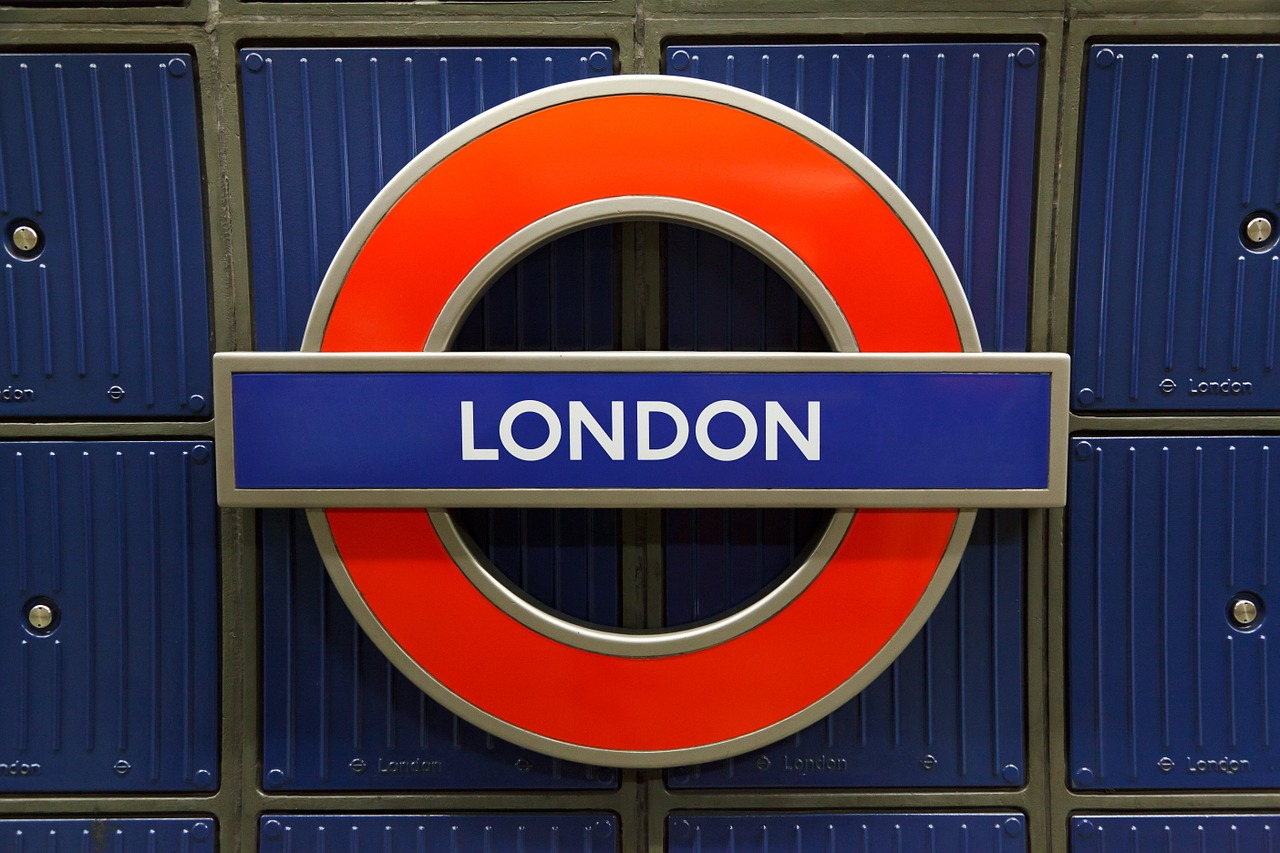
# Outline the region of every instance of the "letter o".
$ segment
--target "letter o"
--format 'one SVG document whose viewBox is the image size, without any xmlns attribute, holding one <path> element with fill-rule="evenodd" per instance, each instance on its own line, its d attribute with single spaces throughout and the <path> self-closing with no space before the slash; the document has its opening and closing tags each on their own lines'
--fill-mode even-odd
<svg viewBox="0 0 1280 853">
<path fill-rule="evenodd" d="M 730 400 L 720 400 L 706 406 L 697 418 L 695 429 L 696 438 L 699 445 L 708 456 L 719 461 L 732 461 L 742 458 L 754 447 L 758 437 L 758 426 L 752 413 L 744 404 Z M 717 415 L 726 413 L 732 414 L 742 422 L 744 429 L 744 436 L 738 444 L 729 448 L 722 448 L 713 443 L 709 435 L 709 426 L 712 419 Z"/>
<path fill-rule="evenodd" d="M 536 461 L 544 459 L 554 451 L 561 440 L 562 428 L 556 412 L 544 403 L 534 400 L 524 400 L 509 406 L 500 419 L 499 428 L 500 439 L 504 448 L 513 456 L 524 461 Z M 539 416 L 547 423 L 548 437 L 542 444 L 534 448 L 527 448 L 521 445 L 515 440 L 512 430 L 515 419 L 522 414 L 531 413 Z"/>
</svg>

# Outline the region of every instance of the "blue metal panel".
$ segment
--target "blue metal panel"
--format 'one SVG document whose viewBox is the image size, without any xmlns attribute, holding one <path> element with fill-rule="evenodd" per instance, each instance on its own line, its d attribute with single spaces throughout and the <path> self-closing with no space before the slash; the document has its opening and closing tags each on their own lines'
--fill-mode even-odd
<svg viewBox="0 0 1280 853">
<path fill-rule="evenodd" d="M 1280 834 L 1280 814 L 1197 814 L 1193 815 L 1113 815 L 1072 817 L 1071 853 L 1204 853 L 1208 851 L 1272 851 Z"/>
<path fill-rule="evenodd" d="M 1039 52 L 1034 44 L 942 44 L 670 47 L 666 57 L 669 72 L 729 83 L 770 96 L 818 120 L 856 145 L 902 187 L 939 235 L 965 286 L 985 348 L 1018 351 L 1026 348 Z M 670 774 L 672 787 L 881 785 L 885 786 L 1016 785 L 1023 779 L 1021 612 L 1023 527 L 1019 513 L 981 515 L 971 550 L 931 624 L 880 680 L 834 716 L 769 749 L 733 760 Z M 824 351 L 828 346 L 812 315 L 784 280 L 746 250 L 709 233 L 674 226 L 667 228 L 668 349 Z M 696 621 L 738 606 L 777 580 L 827 518 L 828 514 L 721 510 L 677 510 L 665 512 L 668 624 Z"/>
<path fill-rule="evenodd" d="M 295 511 L 263 511 L 263 631 L 264 784 L 271 789 L 339 790 L 501 788 L 605 788 L 616 784 L 615 771 L 565 762 L 512 746 L 465 723 L 430 700 L 387 661 L 358 626 L 327 577 L 303 513 Z M 616 524 L 614 512 L 585 510 L 471 511 L 465 515 L 501 571 L 552 607 L 571 616 L 606 624 L 618 624 Z"/>
<path fill-rule="evenodd" d="M 155 818 L 35 819 L 31 820 L 7 819 L 0 820 L 0 853 L 24 853 L 28 851 L 146 851 L 159 850 L 186 853 L 206 853 L 217 849 L 215 821 L 211 818 Z"/>
<path fill-rule="evenodd" d="M 1272 745 L 1274 719 L 1269 685 L 1280 683 L 1280 657 L 1270 653 L 1266 610 L 1276 554 L 1269 544 L 1280 523 L 1270 499 L 1280 477 L 1280 464 L 1272 465 L 1274 439 L 1258 437 L 1093 437 L 1074 442 L 1070 469 L 1067 586 L 1068 602 L 1069 753 L 1072 783 L 1079 788 L 1260 788 L 1280 785 L 1280 756 Z M 1229 616 L 1230 603 L 1243 593 L 1257 598 L 1262 617 L 1250 630 L 1237 629 Z"/>
<path fill-rule="evenodd" d="M 678 46 L 667 49 L 667 68 L 670 73 L 728 83 L 771 97 L 826 125 L 860 149 L 905 191 L 941 240 L 965 287 L 985 350 L 1022 350 L 1026 345 L 1040 48 L 1033 44 L 1007 43 L 993 44 L 939 43 L 883 45 L 834 45 Z M 692 272 L 688 246 L 724 241 L 706 234 L 696 240 L 673 236 L 668 243 L 668 283 L 672 345 L 694 323 L 703 328 L 722 325 L 731 331 L 699 335 L 695 349 L 755 348 L 753 328 L 766 318 L 783 320 L 794 310 L 776 301 L 777 314 L 748 313 L 739 320 L 739 301 L 720 294 L 727 285 L 758 290 L 762 264 L 740 252 L 725 261 L 725 249 L 710 249 L 729 270 Z"/>
<path fill-rule="evenodd" d="M 619 850 L 617 817 L 603 813 L 565 812 L 561 813 L 505 813 L 446 815 L 264 815 L 260 822 L 260 853 L 326 849 L 329 843 L 352 853 L 418 853 L 425 850 L 448 850 L 452 853 L 490 853 L 494 851 L 521 851 L 525 853 L 608 853 Z"/>
<path fill-rule="evenodd" d="M 0 227 L 4 227 L 0 290 L 0 383 L 23 398 L 0 394 L 0 417 L 138 417 L 208 416 L 210 404 L 210 345 L 202 186 L 192 57 L 170 53 L 144 54 L 36 54 L 0 56 L 0 83 L 10 95 L 0 102 Z M 18 222 L 33 223 L 43 235 L 38 256 L 29 259 L 17 252 L 7 235 Z"/>
<path fill-rule="evenodd" d="M 210 443 L 173 442 L 5 442 L 0 445 L 0 519 L 5 519 L 6 559 L 0 562 L 0 589 L 5 590 L 4 652 L 0 656 L 0 719 L 0 791 L 14 793 L 41 791 L 203 791 L 216 787 L 218 728 L 218 614 L 217 517 Z M 25 617 L 33 603 L 48 601 L 58 614 L 51 631 L 32 631 Z"/>
<path fill-rule="evenodd" d="M 374 195 L 407 161 L 449 129 L 504 100 L 550 84 L 612 73 L 611 50 L 575 47 L 517 48 L 255 48 L 240 52 L 256 346 L 265 350 L 297 350 L 318 284 L 344 235 Z M 564 349 L 608 349 L 613 347 L 613 262 L 608 229 L 593 229 L 592 237 L 564 240 L 517 269 L 490 310 L 481 309 L 461 348 L 481 349 L 490 336 L 501 337 L 522 299 L 529 315 L 523 334 L 529 343 L 539 336 Z M 602 327 L 583 320 L 604 313 L 610 321 Z M 586 275 L 556 276 L 556 269 L 582 271 Z"/>
<path fill-rule="evenodd" d="M 612 56 L 607 48 L 260 48 L 241 52 L 252 251 L 256 346 L 266 350 L 297 349 L 316 289 L 334 251 L 368 201 L 411 157 L 451 127 L 508 98 L 552 83 L 611 73 Z M 265 624 L 264 774 L 267 787 L 311 789 L 584 787 L 613 786 L 614 773 L 559 762 L 511 747 L 451 717 L 393 670 L 362 634 L 326 580 L 306 527 L 282 512 L 264 514 L 264 595 L 293 613 L 289 627 L 269 618 Z M 460 350 L 613 349 L 616 345 L 612 230 L 606 226 L 571 234 L 534 253 L 494 283 L 466 319 L 452 346 Z M 463 529 L 525 590 L 555 608 L 606 624 L 618 624 L 616 512 L 547 511 L 459 511 Z M 380 759 L 408 762 L 409 772 L 398 775 L 378 772 Z M 358 758 L 367 768 L 355 774 L 350 767 Z M 316 745 L 299 753 L 297 743 Z"/>
<path fill-rule="evenodd" d="M 1280 132 L 1280 114 L 1266 105 L 1264 94 L 1280 86 L 1280 45 L 1136 45 L 1091 46 L 1087 68 L 1080 168 L 1073 351 L 1073 405 L 1085 411 L 1270 409 L 1280 405 L 1280 384 L 1276 375 L 1276 333 L 1280 256 L 1273 250 L 1257 252 L 1246 249 L 1240 228 L 1248 213 L 1280 209 L 1275 163 Z"/>
<path fill-rule="evenodd" d="M 1022 784 L 1024 776 L 1022 688 L 1022 617 L 1023 513 L 1012 511 L 985 511 L 979 514 L 971 544 L 952 584 L 920 634 L 879 679 L 835 713 L 786 740 L 736 758 L 671 772 L 671 787 L 874 787 L 1005 786 Z M 780 577 L 784 562 L 757 563 L 752 553 L 783 557 L 786 539 L 765 541 L 765 548 L 708 524 L 701 532 L 668 525 L 668 619 L 679 624 L 726 610 Z M 719 544 L 725 535 L 739 539 L 727 549 Z M 801 518 L 800 524 L 812 523 L 813 516 Z"/>
<path fill-rule="evenodd" d="M 1020 813 L 741 813 L 737 814 L 673 814 L 668 819 L 668 853 L 828 853 L 835 850 L 926 851 L 933 853 L 966 853 L 975 849 L 996 853 L 1014 853 L 1027 850 L 1026 821 Z"/>
</svg>

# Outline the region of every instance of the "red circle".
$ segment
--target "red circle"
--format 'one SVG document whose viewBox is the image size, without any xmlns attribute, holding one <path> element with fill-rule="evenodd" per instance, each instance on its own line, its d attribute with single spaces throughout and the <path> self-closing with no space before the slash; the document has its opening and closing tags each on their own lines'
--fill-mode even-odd
<svg viewBox="0 0 1280 853">
<path fill-rule="evenodd" d="M 864 351 L 941 352 L 962 350 L 950 302 L 926 254 L 886 201 L 850 167 L 803 135 L 744 109 L 687 96 L 631 94 L 602 96 L 555 105 L 517 118 L 466 144 L 423 175 L 379 221 L 351 265 L 327 321 L 322 351 L 420 351 L 445 301 L 478 261 L 513 232 L 560 209 L 602 198 L 640 195 L 681 198 L 726 210 L 759 227 L 793 250 L 829 289 Z M 846 683 L 887 645 L 920 603 L 948 549 L 957 517 L 956 510 L 860 510 L 832 560 L 810 585 L 772 618 L 734 639 L 694 652 L 650 658 L 614 656 L 563 645 L 521 624 L 483 596 L 452 561 L 423 510 L 326 510 L 336 547 L 353 583 L 375 617 L 406 654 L 448 690 L 486 714 L 525 731 L 564 743 L 619 752 L 687 750 L 747 736 L 802 712 Z"/>
</svg>

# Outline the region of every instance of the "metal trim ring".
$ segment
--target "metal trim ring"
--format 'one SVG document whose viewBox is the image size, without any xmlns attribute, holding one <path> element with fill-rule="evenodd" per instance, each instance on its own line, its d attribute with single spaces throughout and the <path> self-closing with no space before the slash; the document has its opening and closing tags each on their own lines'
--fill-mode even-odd
<svg viewBox="0 0 1280 853">
<path fill-rule="evenodd" d="M 575 101 L 627 94 L 664 95 L 704 100 L 739 109 L 777 124 L 823 148 L 868 184 L 898 217 L 928 260 L 950 307 L 962 351 L 980 352 L 976 327 L 956 273 L 922 216 L 884 173 L 835 133 L 782 105 L 746 91 L 704 81 L 648 75 L 629 75 L 573 82 L 541 90 L 504 103 L 459 126 L 418 155 L 388 183 L 358 219 L 338 251 L 322 282 L 304 336 L 302 351 L 319 351 L 338 295 L 351 266 L 382 219 L 423 176 L 455 152 L 499 126 L 535 112 Z M 385 629 L 354 584 L 341 559 L 324 510 L 308 510 L 308 517 L 326 566 L 343 599 L 375 644 L 415 683 L 452 712 L 513 743 L 564 758 L 614 766 L 655 767 L 718 759 L 771 743 L 822 718 L 864 688 L 886 668 L 917 633 L 948 586 L 971 532 L 975 512 L 958 511 L 945 550 L 927 585 L 906 618 L 875 655 L 834 690 L 790 716 L 743 735 L 696 746 L 672 749 L 626 751 L 566 742 L 516 726 L 458 696 L 415 661 Z M 456 320 L 492 274 L 516 259 L 525 248 L 549 237 L 527 229 L 502 244 L 515 253 L 493 252 L 466 278 L 470 294 L 456 294 L 461 305 L 450 310 Z M 810 305 L 823 305 L 823 294 L 814 290 L 813 278 L 788 275 Z M 432 329 L 428 347 L 443 347 L 451 335 L 443 322 Z M 850 514 L 839 514 L 832 528 L 849 523 Z M 650 201 L 621 202 L 639 211 Z M 852 332 L 838 343 L 852 344 Z M 720 228 L 700 217 L 696 223 Z M 819 309 L 823 325 L 832 325 Z M 622 641 L 619 633 L 607 642 Z"/>
</svg>

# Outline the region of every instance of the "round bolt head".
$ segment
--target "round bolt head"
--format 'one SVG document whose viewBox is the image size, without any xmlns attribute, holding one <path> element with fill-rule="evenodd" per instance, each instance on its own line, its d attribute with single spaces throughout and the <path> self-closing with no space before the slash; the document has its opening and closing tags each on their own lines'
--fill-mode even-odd
<svg viewBox="0 0 1280 853">
<path fill-rule="evenodd" d="M 54 618 L 54 613 L 51 607 L 46 604 L 36 604 L 28 611 L 27 618 L 31 627 L 37 630 L 42 630 L 46 629 L 52 625 Z"/>
<path fill-rule="evenodd" d="M 1263 216 L 1255 216 L 1248 221 L 1245 226 L 1245 234 L 1249 241 L 1255 244 L 1260 245 L 1265 243 L 1272 237 L 1273 227 L 1271 220 Z"/>
<path fill-rule="evenodd" d="M 1248 626 L 1254 623 L 1258 616 L 1258 610 L 1255 602 L 1245 598 L 1241 598 L 1234 601 L 1232 605 L 1232 617 L 1235 622 L 1242 626 Z"/>
<path fill-rule="evenodd" d="M 14 246 L 21 252 L 30 252 L 35 250 L 39 242 L 39 232 L 33 227 L 29 225 L 21 225 L 13 230 L 11 237 Z"/>
</svg>

